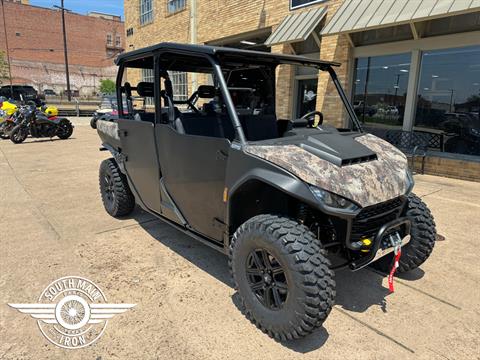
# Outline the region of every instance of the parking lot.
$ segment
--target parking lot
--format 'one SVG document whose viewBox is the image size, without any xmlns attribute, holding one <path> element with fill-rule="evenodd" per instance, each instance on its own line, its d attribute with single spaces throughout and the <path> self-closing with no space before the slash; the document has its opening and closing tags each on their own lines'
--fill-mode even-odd
<svg viewBox="0 0 480 360">
<path fill-rule="evenodd" d="M 305 339 L 282 343 L 276 342 L 255 328 L 237 309 L 238 299 L 230 283 L 226 257 L 173 229 L 138 209 L 127 219 L 117 220 L 107 215 L 101 202 L 98 187 L 98 166 L 110 154 L 98 151 L 100 142 L 95 131 L 88 126 L 88 119 L 72 119 L 76 125 L 72 138 L 65 141 L 28 139 L 24 144 L 16 145 L 7 140 L 0 140 L 0 239 L 0 359 L 276 359 L 467 359 L 480 358 L 480 313 L 478 309 L 480 296 L 480 184 L 431 176 L 416 176 L 416 192 L 430 206 L 437 222 L 437 230 L 446 240 L 437 243 L 432 256 L 422 268 L 396 280 L 396 292 L 389 295 L 385 277 L 369 269 L 357 272 L 341 271 L 336 274 L 337 288 L 336 306 L 323 327 Z M 49 343 L 42 335 L 33 319 L 9 307 L 6 303 L 34 303 L 50 281 L 69 275 L 78 275 L 94 281 L 104 292 L 110 302 L 135 303 L 137 307 L 110 320 L 103 336 L 94 345 L 78 350 L 63 350 Z"/>
</svg>

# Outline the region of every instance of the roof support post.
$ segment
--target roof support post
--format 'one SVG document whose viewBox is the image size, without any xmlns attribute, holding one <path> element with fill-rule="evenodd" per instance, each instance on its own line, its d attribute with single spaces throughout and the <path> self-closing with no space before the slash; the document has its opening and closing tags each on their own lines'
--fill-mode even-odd
<svg viewBox="0 0 480 360">
<path fill-rule="evenodd" d="M 294 47 L 293 47 L 292 43 L 287 43 L 288 47 L 294 56 L 295 54 L 296 56 L 296 52 Z"/>
<path fill-rule="evenodd" d="M 223 75 L 221 67 L 217 60 L 210 57 L 210 59 L 213 65 L 214 72 L 216 76 L 219 83 L 223 98 L 227 106 L 227 110 L 238 138 L 238 139 L 242 145 L 246 144 L 246 140 L 244 132 L 237 113 L 235 109 L 235 106 L 231 97 L 225 77 Z"/>
<path fill-rule="evenodd" d="M 321 40 L 319 36 L 315 30 L 312 33 L 312 35 L 315 41 L 319 48 L 321 48 Z"/>
<path fill-rule="evenodd" d="M 413 35 L 413 38 L 416 40 L 420 38 L 419 34 L 414 22 L 410 22 L 409 24 Z"/>
<path fill-rule="evenodd" d="M 412 51 L 410 70 L 408 82 L 407 93 L 404 116 L 403 123 L 403 131 L 410 131 L 413 129 L 415 116 L 416 112 L 416 105 L 417 93 L 421 61 L 421 50 L 416 49 Z"/>
<path fill-rule="evenodd" d="M 354 43 L 350 34 L 349 33 L 345 33 L 345 36 L 348 42 L 352 48 L 355 47 Z"/>
</svg>

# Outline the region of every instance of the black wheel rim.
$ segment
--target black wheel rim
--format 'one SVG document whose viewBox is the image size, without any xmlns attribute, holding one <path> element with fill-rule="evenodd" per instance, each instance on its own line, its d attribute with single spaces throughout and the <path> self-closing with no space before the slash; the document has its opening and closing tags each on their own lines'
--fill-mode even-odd
<svg viewBox="0 0 480 360">
<path fill-rule="evenodd" d="M 288 286 L 284 270 L 282 266 L 274 256 L 265 249 L 254 249 L 248 256 L 246 262 L 246 270 L 247 280 L 252 291 L 259 301 L 266 307 L 271 310 L 280 310 L 284 305 L 287 299 L 288 293 Z"/>
<path fill-rule="evenodd" d="M 68 136 L 70 134 L 71 126 L 67 123 L 62 123 L 60 126 L 60 135 L 63 136 Z"/>
<path fill-rule="evenodd" d="M 115 199 L 114 185 L 112 177 L 109 174 L 105 174 L 103 180 L 105 195 L 105 197 L 109 204 L 111 205 L 114 203 Z"/>
<path fill-rule="evenodd" d="M 19 142 L 23 141 L 26 137 L 26 131 L 20 129 L 14 133 L 13 136 L 14 140 Z"/>
</svg>

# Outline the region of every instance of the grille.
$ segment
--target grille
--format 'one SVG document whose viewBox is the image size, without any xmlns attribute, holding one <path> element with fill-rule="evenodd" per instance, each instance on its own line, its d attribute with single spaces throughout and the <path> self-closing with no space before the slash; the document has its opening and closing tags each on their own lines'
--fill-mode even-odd
<svg viewBox="0 0 480 360">
<path fill-rule="evenodd" d="M 364 208 L 354 220 L 352 226 L 351 241 L 353 242 L 358 241 L 365 237 L 372 238 L 374 237 L 383 225 L 398 218 L 403 206 L 403 201 L 401 198 L 397 198 L 380 204 Z"/>
</svg>

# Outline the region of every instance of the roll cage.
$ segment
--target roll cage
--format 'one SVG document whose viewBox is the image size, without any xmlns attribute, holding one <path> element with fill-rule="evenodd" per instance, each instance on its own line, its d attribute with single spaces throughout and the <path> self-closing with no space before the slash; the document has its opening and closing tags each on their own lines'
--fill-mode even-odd
<svg viewBox="0 0 480 360">
<path fill-rule="evenodd" d="M 120 67 L 117 78 L 117 98 L 121 100 L 124 93 L 128 99 L 133 89 L 155 98 L 155 119 L 163 119 L 161 101 L 167 110 L 168 122 L 174 123 L 175 119 L 175 105 L 187 105 L 191 108 L 193 103 L 198 97 L 198 91 L 194 92 L 187 100 L 174 100 L 172 85 L 169 75 L 165 69 L 198 72 L 206 72 L 206 69 L 212 70 L 235 132 L 235 139 L 245 145 L 248 141 L 233 102 L 225 76 L 225 71 L 234 69 L 240 64 L 247 64 L 271 67 L 274 71 L 280 65 L 292 65 L 313 67 L 319 70 L 328 72 L 346 109 L 348 116 L 357 131 L 363 132 L 362 127 L 355 113 L 353 106 L 349 101 L 337 76 L 334 67 L 341 66 L 338 63 L 312 59 L 300 56 L 268 53 L 260 53 L 252 51 L 219 47 L 178 44 L 174 43 L 160 43 L 160 44 L 123 54 L 117 58 L 116 63 Z M 160 90 L 155 92 L 153 88 L 147 88 L 144 83 L 140 83 L 134 88 L 128 83 L 122 84 L 123 74 L 127 64 L 131 67 L 143 68 L 147 66 L 153 70 L 154 74 L 153 87 Z M 118 100 L 119 115 L 134 116 L 133 108 L 123 109 L 123 101 Z M 192 57 L 196 60 L 187 63 L 176 60 L 175 56 L 187 56 Z M 161 60 L 163 54 L 168 54 L 173 60 L 166 62 Z"/>
</svg>

